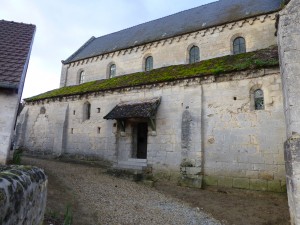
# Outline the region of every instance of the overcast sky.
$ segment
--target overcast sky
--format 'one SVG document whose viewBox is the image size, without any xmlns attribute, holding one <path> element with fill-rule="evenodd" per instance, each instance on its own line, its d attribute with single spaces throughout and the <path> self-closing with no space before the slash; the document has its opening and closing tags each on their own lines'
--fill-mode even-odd
<svg viewBox="0 0 300 225">
<path fill-rule="evenodd" d="M 30 97 L 59 87 L 59 83 L 61 68 L 61 60 L 65 60 L 88 40 L 92 36 L 98 37 L 107 34 L 145 22 L 172 14 L 181 11 L 209 3 L 217 0 L 0 0 L 0 18 L 9 21 L 21 22 L 35 24 L 37 27 L 23 94 L 23 98 Z"/>
</svg>

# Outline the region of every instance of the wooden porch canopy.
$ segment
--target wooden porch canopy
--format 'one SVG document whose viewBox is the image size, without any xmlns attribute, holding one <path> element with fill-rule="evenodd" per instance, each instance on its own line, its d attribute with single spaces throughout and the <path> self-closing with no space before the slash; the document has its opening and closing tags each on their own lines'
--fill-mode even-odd
<svg viewBox="0 0 300 225">
<path fill-rule="evenodd" d="M 149 120 L 152 130 L 155 130 L 155 119 L 156 113 L 161 101 L 161 97 L 157 97 L 157 98 L 150 99 L 136 100 L 132 101 L 122 102 L 115 106 L 104 118 L 105 119 L 109 120 L 109 119 L 113 120 L 114 119 L 118 121 L 124 131 L 125 129 L 125 120 L 131 118 L 142 118 L 149 119 Z"/>
</svg>

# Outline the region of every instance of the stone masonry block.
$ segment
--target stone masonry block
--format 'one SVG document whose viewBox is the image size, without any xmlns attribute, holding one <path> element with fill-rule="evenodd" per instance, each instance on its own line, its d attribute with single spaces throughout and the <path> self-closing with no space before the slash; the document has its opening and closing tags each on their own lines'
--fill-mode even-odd
<svg viewBox="0 0 300 225">
<path fill-rule="evenodd" d="M 218 178 L 213 176 L 207 176 L 203 177 L 204 179 L 204 184 L 210 186 L 217 186 L 218 184 Z"/>
<path fill-rule="evenodd" d="M 233 181 L 233 187 L 236 188 L 245 189 L 249 189 L 250 186 L 250 182 L 248 178 L 234 178 Z"/>
<path fill-rule="evenodd" d="M 259 179 L 263 180 L 270 181 L 274 179 L 274 174 L 273 173 L 264 171 L 265 172 L 259 172 L 259 177 L 258 175 Z"/>
<path fill-rule="evenodd" d="M 186 173 L 189 175 L 199 175 L 201 172 L 201 167 L 185 167 Z"/>
<path fill-rule="evenodd" d="M 264 171 L 266 167 L 265 168 L 265 164 L 253 164 L 253 170 L 256 171 Z"/>
<path fill-rule="evenodd" d="M 233 178 L 231 177 L 219 177 L 218 182 L 218 186 L 225 187 L 230 187 L 230 189 L 233 185 Z"/>
<path fill-rule="evenodd" d="M 257 171 L 246 171 L 246 177 L 249 178 L 253 179 L 257 179 L 259 175 L 259 172 Z"/>
<path fill-rule="evenodd" d="M 252 190 L 263 191 L 267 191 L 268 189 L 268 181 L 259 179 L 250 179 L 250 189 Z"/>
<path fill-rule="evenodd" d="M 268 181 L 268 191 L 275 192 L 282 192 L 281 182 L 279 181 Z"/>
</svg>

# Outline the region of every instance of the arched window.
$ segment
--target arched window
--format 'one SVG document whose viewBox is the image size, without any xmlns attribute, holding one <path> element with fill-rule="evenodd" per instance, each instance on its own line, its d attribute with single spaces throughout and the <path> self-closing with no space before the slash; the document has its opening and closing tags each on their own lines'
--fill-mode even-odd
<svg viewBox="0 0 300 225">
<path fill-rule="evenodd" d="M 146 58 L 145 63 L 145 71 L 149 71 L 153 69 L 153 58 L 154 57 L 150 56 Z"/>
<path fill-rule="evenodd" d="M 85 72 L 83 71 L 81 71 L 79 75 L 79 84 L 80 84 L 84 83 L 85 77 Z"/>
<path fill-rule="evenodd" d="M 88 120 L 90 119 L 91 113 L 91 104 L 89 102 L 85 102 L 84 104 L 83 111 L 83 121 Z"/>
<path fill-rule="evenodd" d="M 110 64 L 109 73 L 109 78 L 111 78 L 115 77 L 116 73 L 116 66 L 117 65 L 113 64 L 111 66 Z"/>
<path fill-rule="evenodd" d="M 258 89 L 254 91 L 254 104 L 255 110 L 263 110 L 265 108 L 264 103 L 264 94 L 262 90 L 260 89 Z"/>
<path fill-rule="evenodd" d="M 236 37 L 238 38 L 234 39 L 233 44 L 233 54 L 238 54 L 247 52 L 246 51 L 246 43 L 244 38 L 242 37 Z"/>
<path fill-rule="evenodd" d="M 189 62 L 190 64 L 194 63 L 199 62 L 200 59 L 199 48 L 200 47 L 194 46 L 190 49 L 189 54 Z"/>
</svg>

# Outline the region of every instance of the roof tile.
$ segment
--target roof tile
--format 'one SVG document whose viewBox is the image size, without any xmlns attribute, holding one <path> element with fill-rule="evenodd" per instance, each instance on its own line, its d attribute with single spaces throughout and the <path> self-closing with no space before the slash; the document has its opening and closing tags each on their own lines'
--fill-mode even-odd
<svg viewBox="0 0 300 225">
<path fill-rule="evenodd" d="M 6 87 L 18 88 L 27 58 L 29 55 L 32 42 L 35 31 L 35 26 L 30 24 L 19 23 L 2 20 L 0 20 L 0 75 L 0 87 L 4 85 Z"/>
</svg>

